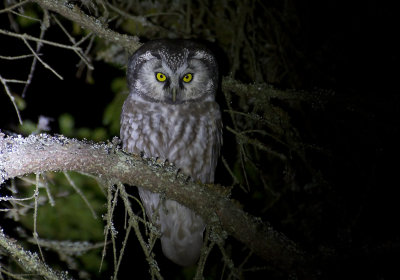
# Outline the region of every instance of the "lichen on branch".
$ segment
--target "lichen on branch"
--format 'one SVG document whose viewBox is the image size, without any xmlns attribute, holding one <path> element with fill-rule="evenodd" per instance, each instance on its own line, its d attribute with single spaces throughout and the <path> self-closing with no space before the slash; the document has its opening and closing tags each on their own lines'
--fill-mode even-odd
<svg viewBox="0 0 400 280">
<path fill-rule="evenodd" d="M 0 183 L 4 183 L 5 180 L 31 173 L 39 173 L 49 171 L 77 171 L 94 175 L 110 182 L 121 183 L 146 188 L 154 192 L 162 193 L 167 197 L 183 204 L 192 209 L 204 218 L 207 223 L 215 228 L 220 228 L 242 242 L 254 252 L 265 260 L 285 270 L 292 270 L 304 261 L 302 253 L 296 248 L 295 244 L 269 226 L 261 222 L 261 220 L 250 216 L 224 195 L 219 189 L 212 186 L 199 184 L 190 180 L 170 163 L 161 162 L 154 159 L 145 159 L 138 155 L 130 155 L 119 149 L 117 137 L 111 142 L 101 144 L 67 138 L 63 136 L 52 136 L 45 134 L 25 136 L 6 136 L 0 133 Z"/>
<path fill-rule="evenodd" d="M 84 28 L 94 33 L 99 37 L 108 41 L 113 42 L 118 42 L 118 44 L 126 49 L 130 53 L 134 51 L 141 45 L 137 36 L 130 36 L 123 34 L 118 33 L 108 28 L 105 23 L 98 19 L 88 15 L 83 12 L 78 6 L 68 2 L 69 1 L 47 0 L 31 0 L 40 5 L 44 9 L 56 12 L 61 15 L 72 21 L 80 24 Z"/>
</svg>

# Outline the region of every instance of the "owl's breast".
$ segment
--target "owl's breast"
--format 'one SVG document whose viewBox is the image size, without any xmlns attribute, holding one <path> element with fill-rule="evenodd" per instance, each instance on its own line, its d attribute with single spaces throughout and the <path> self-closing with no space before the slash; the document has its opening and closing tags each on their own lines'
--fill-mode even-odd
<svg viewBox="0 0 400 280">
<path fill-rule="evenodd" d="M 168 131 L 167 133 L 164 119 L 162 121 L 163 113 L 153 104 L 148 104 L 141 102 L 133 101 L 128 98 L 124 104 L 121 116 L 121 129 L 120 133 L 125 150 L 132 153 L 144 153 L 145 156 L 150 157 L 159 157 L 164 158 L 167 150 L 167 145 Z"/>
<path fill-rule="evenodd" d="M 215 146 L 219 151 L 220 139 L 220 114 L 218 106 L 215 102 L 208 102 L 200 104 L 187 103 L 189 104 L 172 105 L 157 103 L 152 103 L 140 102 L 136 100 L 127 100 L 124 105 L 121 120 L 121 136 L 124 147 L 128 152 L 139 153 L 143 152 L 145 156 L 152 157 L 157 157 L 172 162 L 185 173 L 192 176 L 193 178 L 205 182 L 213 181 L 215 167 L 216 163 L 215 156 L 218 157 L 218 153 L 215 153 Z"/>
</svg>

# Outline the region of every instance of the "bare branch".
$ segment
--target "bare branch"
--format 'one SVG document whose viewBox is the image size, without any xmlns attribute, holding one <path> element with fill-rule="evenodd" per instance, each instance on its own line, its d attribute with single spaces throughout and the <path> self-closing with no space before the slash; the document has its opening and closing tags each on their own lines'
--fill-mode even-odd
<svg viewBox="0 0 400 280">
<path fill-rule="evenodd" d="M 72 21 L 80 24 L 84 28 L 91 31 L 98 36 L 110 42 L 114 42 L 126 49 L 130 53 L 134 52 L 141 44 L 139 42 L 139 38 L 136 36 L 130 36 L 123 34 L 118 33 L 110 29 L 100 20 L 86 14 L 76 5 L 64 1 L 54 0 L 31 0 L 40 5 L 44 9 L 50 10 L 58 13 L 63 16 Z"/>
<path fill-rule="evenodd" d="M 76 192 L 82 199 L 88 207 L 90 211 L 91 212 L 94 219 L 97 219 L 97 215 L 96 215 L 95 211 L 89 201 L 84 194 L 80 189 L 75 183 L 72 178 L 67 174 L 69 173 L 64 173 L 65 176 L 67 180 L 72 187 Z"/>
<path fill-rule="evenodd" d="M 245 142 L 253 145 L 261 150 L 263 150 L 276 157 L 277 157 L 282 160 L 286 160 L 286 156 L 284 154 L 277 152 L 266 146 L 259 141 L 255 139 L 252 139 L 246 136 L 245 136 L 243 132 L 241 133 L 238 132 L 228 126 L 227 125 L 226 129 L 231 132 L 241 140 L 245 140 Z"/>
<path fill-rule="evenodd" d="M 67 171 L 72 170 L 92 174 L 100 177 L 110 182 L 120 182 L 134 186 L 140 186 L 154 192 L 163 193 L 169 198 L 177 201 L 189 207 L 204 218 L 207 223 L 217 228 L 221 227 L 225 231 L 248 246 L 254 252 L 265 260 L 279 268 L 291 271 L 305 268 L 304 258 L 302 254 L 290 240 L 256 218 L 252 217 L 236 206 L 234 202 L 228 199 L 219 186 L 205 185 L 187 180 L 187 175 L 179 174 L 177 169 L 168 163 L 161 163 L 155 160 L 142 158 L 136 155 L 128 155 L 117 147 L 115 143 L 97 144 L 66 138 L 62 136 L 53 137 L 44 134 L 26 137 L 13 137 L 0 135 L 0 184 L 5 180 L 30 173 L 50 171 Z"/>
<path fill-rule="evenodd" d="M 34 204 L 33 223 L 33 237 L 38 247 L 41 258 L 44 263 L 45 263 L 45 261 L 43 253 L 40 245 L 38 239 L 39 236 L 37 230 L 37 222 L 38 208 L 39 188 L 39 180 L 40 174 L 38 173 L 36 173 L 36 185 L 34 193 Z"/>
<path fill-rule="evenodd" d="M 0 34 L 1 34 L 17 38 L 24 40 L 25 39 L 26 40 L 38 42 L 56 47 L 72 50 L 81 52 L 82 50 L 81 48 L 74 46 L 67 45 L 50 41 L 43 39 L 38 38 L 27 34 L 20 34 L 5 30 L 1 29 L 0 30 Z"/>
<path fill-rule="evenodd" d="M 43 45 L 42 43 L 38 42 L 36 44 L 36 49 L 34 52 L 26 40 L 24 40 L 24 42 L 28 47 L 34 56 L 31 66 L 29 74 L 27 80 L 27 82 L 22 92 L 22 97 L 24 98 L 30 84 L 31 84 L 32 80 L 35 70 L 38 59 L 37 57 Z M 49 26 L 49 15 L 47 11 L 45 11 L 43 15 L 43 19 L 41 22 L 41 26 L 40 31 L 41 29 L 40 35 L 40 37 L 41 41 L 44 37 L 46 31 Z"/>
<path fill-rule="evenodd" d="M 4 248 L 8 252 L 9 252 L 14 260 L 18 261 L 19 264 L 29 272 L 35 273 L 44 277 L 44 279 L 52 279 L 56 280 L 65 279 L 71 279 L 66 273 L 62 273 L 56 272 L 51 269 L 39 259 L 37 255 L 24 250 L 18 245 L 17 245 L 15 241 L 10 239 L 3 232 L 3 230 L 0 226 L 0 248 Z"/>
<path fill-rule="evenodd" d="M 0 59 L 7 60 L 15 60 L 29 58 L 34 56 L 31 54 L 27 54 L 29 55 L 12 56 L 4 56 L 0 55 Z"/>
<path fill-rule="evenodd" d="M 11 6 L 5 8 L 1 10 L 0 9 L 0 14 L 3 13 L 13 11 L 14 9 L 24 5 L 30 1 L 26 0 L 24 1 L 23 1 L 19 3 L 17 3 Z"/>
<path fill-rule="evenodd" d="M 74 37 L 71 35 L 69 33 L 66 29 L 58 19 L 57 17 L 53 15 L 53 18 L 57 24 L 64 33 L 68 38 L 71 43 L 76 46 L 78 46 Z M 89 59 L 84 55 L 79 52 L 75 51 L 75 52 L 81 59 L 86 65 L 90 70 L 93 70 L 94 68 L 89 61 Z M 83 37 L 83 39 L 78 43 L 80 44 L 88 38 L 88 36 L 91 36 L 91 34 L 88 34 L 87 36 Z"/>
<path fill-rule="evenodd" d="M 224 77 L 222 81 L 222 91 L 231 91 L 240 96 L 243 96 L 256 98 L 256 102 L 266 102 L 273 98 L 290 101 L 308 101 L 314 105 L 322 105 L 330 100 L 334 93 L 331 91 L 320 91 L 322 90 L 316 92 L 288 90 L 281 90 L 273 87 L 272 85 L 264 83 L 256 84 L 246 84 L 234 79 L 230 77 Z"/>
<path fill-rule="evenodd" d="M 32 48 L 25 38 L 23 38 L 23 40 L 25 44 L 29 49 L 37 60 L 47 69 L 48 69 L 55 75 L 60 79 L 63 80 L 63 77 L 59 74 L 50 66 L 41 59 L 40 58 Z M 29 84 L 30 83 L 30 79 L 28 79 Z M 33 67 L 33 69 L 32 71 L 35 69 Z M 32 64 L 35 65 L 35 64 L 36 63 Z M 31 78 L 31 73 L 30 75 Z M 32 73 L 34 72 L 30 72 Z"/>
<path fill-rule="evenodd" d="M 0 81 L 3 85 L 4 88 L 14 107 L 18 117 L 20 125 L 21 123 L 22 125 L 22 121 L 18 107 L 15 101 L 15 99 L 11 92 L 10 92 L 9 88 L 7 84 L 7 82 L 11 81 L 15 81 L 14 80 L 10 80 L 4 79 L 0 74 Z"/>
</svg>

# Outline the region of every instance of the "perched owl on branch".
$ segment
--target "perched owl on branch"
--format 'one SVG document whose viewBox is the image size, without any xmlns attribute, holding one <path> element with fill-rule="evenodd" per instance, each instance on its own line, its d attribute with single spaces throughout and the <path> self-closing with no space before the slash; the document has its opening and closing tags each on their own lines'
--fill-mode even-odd
<svg viewBox="0 0 400 280">
<path fill-rule="evenodd" d="M 121 129 L 120 133 L 124 150 L 133 153 L 142 153 L 146 157 L 154 157 L 174 163 L 182 172 L 204 183 L 212 183 L 222 141 L 222 126 L 220 110 L 215 98 L 218 82 L 218 69 L 216 60 L 212 52 L 202 45 L 190 40 L 178 40 L 162 39 L 148 42 L 138 49 L 129 60 L 127 71 L 129 94 L 123 106 L 121 117 Z M 205 224 L 201 217 L 188 208 L 172 200 L 166 199 L 161 199 L 159 194 L 140 188 L 139 193 L 149 219 L 161 229 L 161 241 L 163 253 L 171 260 L 180 265 L 185 266 L 195 264 L 199 257 Z"/>
</svg>

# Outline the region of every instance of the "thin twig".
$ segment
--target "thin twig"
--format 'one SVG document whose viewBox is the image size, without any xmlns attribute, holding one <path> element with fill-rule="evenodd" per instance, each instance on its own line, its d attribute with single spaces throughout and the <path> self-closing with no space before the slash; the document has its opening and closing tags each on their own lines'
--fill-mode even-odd
<svg viewBox="0 0 400 280">
<path fill-rule="evenodd" d="M 0 59 L 7 60 L 15 60 L 29 58 L 33 57 L 33 55 L 32 54 L 28 54 L 28 55 L 12 56 L 13 57 L 9 56 L 4 56 L 0 55 Z"/>
<path fill-rule="evenodd" d="M 49 200 L 50 205 L 54 207 L 55 205 L 55 201 L 51 193 L 48 182 L 46 181 L 48 180 L 45 180 L 43 186 L 44 184 L 45 191 L 46 189 L 47 196 Z"/>
<path fill-rule="evenodd" d="M 114 258 L 114 266 L 116 267 L 117 262 L 116 257 L 115 234 L 115 230 L 112 219 L 114 210 L 117 203 L 113 203 L 113 186 L 111 185 L 107 187 L 107 209 L 106 220 L 105 233 L 104 231 L 105 237 L 104 245 L 103 249 L 101 263 L 99 268 L 99 272 L 101 270 L 105 255 L 106 255 L 106 249 L 107 241 L 109 233 L 111 233 L 111 239 L 113 244 Z M 119 190 L 117 189 L 114 195 L 114 201 L 116 201 L 116 198 Z"/>
<path fill-rule="evenodd" d="M 24 98 L 27 90 L 32 80 L 34 71 L 35 71 L 36 65 L 38 60 L 35 54 L 37 54 L 39 53 L 41 48 L 43 45 L 41 42 L 37 42 L 36 45 L 36 50 L 32 62 L 30 70 L 28 77 L 27 82 L 22 92 L 22 98 Z M 42 39 L 43 39 L 46 31 L 48 27 L 48 12 L 44 10 L 43 19 L 41 23 L 41 30 L 39 38 Z"/>
<path fill-rule="evenodd" d="M 157 28 L 159 27 L 155 25 L 148 21 L 147 20 L 145 17 L 146 16 L 135 16 L 125 12 L 125 11 L 120 9 L 116 7 L 110 3 L 107 2 L 106 5 L 112 10 L 122 16 L 133 21 L 141 24 L 142 25 L 148 27 Z"/>
<path fill-rule="evenodd" d="M 118 200 L 118 196 L 119 190 L 117 189 L 114 194 L 114 195 L 113 199 L 111 203 L 111 207 L 108 207 L 108 211 L 110 212 L 109 217 L 110 215 L 109 222 L 111 223 L 110 225 L 111 239 L 113 246 L 113 255 L 114 265 L 114 269 L 116 269 L 118 260 L 117 255 L 116 238 L 117 232 L 114 225 L 113 219 L 114 215 L 114 211 Z"/>
<path fill-rule="evenodd" d="M 236 176 L 231 169 L 228 164 L 228 163 L 224 157 L 222 156 L 221 158 L 222 162 L 224 165 L 224 166 L 228 172 L 231 176 L 233 180 L 232 186 L 233 184 L 233 186 L 237 184 L 241 187 L 243 191 L 248 192 L 244 187 L 245 186 L 242 186 Z"/>
<path fill-rule="evenodd" d="M 278 152 L 274 151 L 266 146 L 256 139 L 252 139 L 236 131 L 228 126 L 227 125 L 226 129 L 231 132 L 235 135 L 241 140 L 245 143 L 251 144 L 260 149 L 261 150 L 268 152 L 268 153 L 281 159 L 282 160 L 286 160 L 286 156 L 285 155 Z"/>
<path fill-rule="evenodd" d="M 1 10 L 0 9 L 0 14 L 3 13 L 13 11 L 14 9 L 24 5 L 29 2 L 31 1 L 26 0 L 21 2 L 20 2 L 13 5 L 5 8 Z"/>
<path fill-rule="evenodd" d="M 39 243 L 37 228 L 37 223 L 38 207 L 39 189 L 39 180 L 40 174 L 38 173 L 36 173 L 36 185 L 34 193 L 34 217 L 33 215 L 34 220 L 33 229 L 33 237 L 37 244 L 42 261 L 45 262 L 44 255 L 43 255 L 41 247 Z"/>
<path fill-rule="evenodd" d="M 94 219 L 97 219 L 97 215 L 95 211 L 86 197 L 82 191 L 77 187 L 75 183 L 72 179 L 67 172 L 64 172 L 64 174 L 69 183 L 72 187 L 83 200 L 88 207 L 91 212 Z"/>
<path fill-rule="evenodd" d="M 121 197 L 124 203 L 125 209 L 127 210 L 130 217 L 130 221 L 133 228 L 141 246 L 146 257 L 147 262 L 149 263 L 150 269 L 152 276 L 152 278 L 155 277 L 158 279 L 163 279 L 163 278 L 160 273 L 160 270 L 157 263 L 152 254 L 149 247 L 145 245 L 147 245 L 147 244 L 144 240 L 139 228 L 139 225 L 136 218 L 136 215 L 134 214 L 129 201 L 128 196 L 123 185 L 124 184 L 119 183 L 118 185 L 118 189 L 120 189 Z"/>
<path fill-rule="evenodd" d="M 7 83 L 14 83 L 21 84 L 25 84 L 28 83 L 24 80 L 9 79 L 5 79 L 3 80 Z"/>
<path fill-rule="evenodd" d="M 68 38 L 71 43 L 75 46 L 79 45 L 76 42 L 75 38 L 71 35 L 69 33 L 58 19 L 54 14 L 53 17 L 53 18 L 58 25 L 64 33 Z M 85 57 L 86 56 L 80 53 L 82 52 L 74 51 L 81 59 L 87 66 L 89 69 L 93 70 L 94 68 L 90 63 L 88 59 Z M 88 37 L 88 35 L 86 35 L 83 39 L 89 38 Z M 79 42 L 81 42 L 80 40 Z"/>
<path fill-rule="evenodd" d="M 26 45 L 30 50 L 37 60 L 42 63 L 43 66 L 48 69 L 60 79 L 63 80 L 63 77 L 59 74 L 51 67 L 41 59 L 40 58 L 32 48 L 25 38 L 23 38 L 23 40 Z"/>
<path fill-rule="evenodd" d="M 88 32 L 88 34 L 83 37 L 75 44 L 73 45 L 77 47 L 79 46 L 88 39 L 88 38 L 93 37 L 93 33 L 92 32 Z"/>
<path fill-rule="evenodd" d="M 207 260 L 209 255 L 215 244 L 212 240 L 209 244 L 209 238 L 210 230 L 207 226 L 206 230 L 202 248 L 196 271 L 196 274 L 194 278 L 196 280 L 204 279 L 203 275 L 204 267 L 205 269 L 205 264 Z"/>
<path fill-rule="evenodd" d="M 36 18 L 29 16 L 13 11 L 9 12 L 13 14 L 14 14 L 20 17 L 25 18 L 29 20 L 35 21 L 36 22 L 40 22 L 40 20 Z"/>
<path fill-rule="evenodd" d="M 91 31 L 98 36 L 111 42 L 116 42 L 131 53 L 135 51 L 140 45 L 138 37 L 125 35 L 118 33 L 106 27 L 100 20 L 86 14 L 76 5 L 71 4 L 67 6 L 64 1 L 50 0 L 46 1 L 42 0 L 31 0 L 40 5 L 43 9 L 47 9 L 58 13 L 72 21 L 79 23 L 82 27 Z"/>
<path fill-rule="evenodd" d="M 0 30 L 0 34 L 1 34 L 17 38 L 24 40 L 23 39 L 30 41 L 40 42 L 44 44 L 50 45 L 56 47 L 67 49 L 71 50 L 82 51 L 81 48 L 74 46 L 67 45 L 50 41 L 32 36 L 28 34 L 20 34 L 5 30 L 1 29 Z"/>
<path fill-rule="evenodd" d="M 0 82 L 2 83 L 7 95 L 8 95 L 9 98 L 13 105 L 18 117 L 19 122 L 22 126 L 22 121 L 20 113 L 14 97 L 10 91 L 8 86 L 7 84 L 7 80 L 5 79 L 0 75 Z"/>
<path fill-rule="evenodd" d="M 124 240 L 121 247 L 119 256 L 117 264 L 114 271 L 114 275 L 113 279 L 116 280 L 117 280 L 117 277 L 120 265 L 121 264 L 124 253 L 128 240 L 129 235 L 132 228 L 131 223 L 128 223 L 128 227 L 127 227 Z"/>
<path fill-rule="evenodd" d="M 4 274 L 10 277 L 10 279 L 25 280 L 28 278 L 25 278 L 19 275 L 11 273 L 5 270 L 0 266 L 0 275 L 1 279 L 4 279 L 1 274 Z"/>
<path fill-rule="evenodd" d="M 0 226 L 0 248 L 4 248 L 5 251 L 27 271 L 43 276 L 44 279 L 54 280 L 67 279 L 72 279 L 66 273 L 62 273 L 56 272 L 51 269 L 38 258 L 36 254 L 26 251 L 18 244 L 12 239 L 8 237 L 3 233 L 3 230 Z"/>
</svg>

